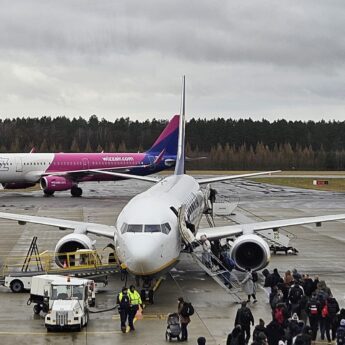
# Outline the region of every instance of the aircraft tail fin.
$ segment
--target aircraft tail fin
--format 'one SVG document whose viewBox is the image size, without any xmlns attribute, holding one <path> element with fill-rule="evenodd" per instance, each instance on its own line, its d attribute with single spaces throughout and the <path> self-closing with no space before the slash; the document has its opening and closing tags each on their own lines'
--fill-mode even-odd
<svg viewBox="0 0 345 345">
<path fill-rule="evenodd" d="M 178 140 L 179 126 L 179 115 L 175 115 L 169 122 L 163 131 L 158 138 L 147 152 L 152 155 L 158 155 L 164 151 L 164 154 L 175 155 L 177 154 Z"/>
<path fill-rule="evenodd" d="M 177 175 L 181 175 L 185 174 L 185 76 L 183 76 L 182 81 L 182 109 L 180 119 L 180 121 L 178 139 L 178 147 L 176 161 L 174 174 Z"/>
</svg>

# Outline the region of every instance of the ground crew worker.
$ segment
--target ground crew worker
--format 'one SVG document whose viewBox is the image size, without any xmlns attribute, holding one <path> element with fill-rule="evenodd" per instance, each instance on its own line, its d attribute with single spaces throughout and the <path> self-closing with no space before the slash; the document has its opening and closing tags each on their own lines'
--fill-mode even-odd
<svg viewBox="0 0 345 345">
<path fill-rule="evenodd" d="M 130 308 L 129 310 L 128 321 L 131 332 L 135 330 L 133 323 L 133 321 L 138 310 L 140 305 L 142 308 L 142 302 L 141 297 L 137 290 L 135 290 L 135 286 L 133 285 L 131 285 L 129 290 L 128 293 L 130 304 Z"/>
<path fill-rule="evenodd" d="M 120 315 L 121 325 L 121 331 L 126 334 L 126 326 L 127 316 L 129 320 L 130 302 L 130 300 L 128 295 L 128 291 L 127 287 L 123 287 L 117 298 L 117 304 L 119 305 L 118 310 Z"/>
</svg>

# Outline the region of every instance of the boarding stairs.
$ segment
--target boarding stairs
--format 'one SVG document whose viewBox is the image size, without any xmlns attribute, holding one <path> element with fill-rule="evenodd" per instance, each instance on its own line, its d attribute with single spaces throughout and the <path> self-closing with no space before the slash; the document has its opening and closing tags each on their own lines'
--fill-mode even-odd
<svg viewBox="0 0 345 345">
<path fill-rule="evenodd" d="M 229 294 L 230 294 L 235 303 L 240 303 L 242 300 L 239 294 L 241 290 L 241 286 L 235 273 L 228 270 L 218 258 L 212 253 L 205 253 L 202 248 L 202 244 L 196 240 L 194 234 L 187 227 L 185 220 L 185 205 L 183 205 L 178 212 L 178 218 L 180 233 L 185 244 L 190 248 L 194 248 L 189 252 L 197 264 L 219 285 Z"/>
<path fill-rule="evenodd" d="M 217 257 L 212 253 L 204 253 L 202 249 L 201 242 L 200 246 L 194 250 L 191 254 L 195 262 L 220 286 L 230 295 L 235 303 L 240 303 L 244 300 L 240 296 L 242 289 L 241 285 L 237 276 L 234 271 L 229 271 Z"/>
</svg>

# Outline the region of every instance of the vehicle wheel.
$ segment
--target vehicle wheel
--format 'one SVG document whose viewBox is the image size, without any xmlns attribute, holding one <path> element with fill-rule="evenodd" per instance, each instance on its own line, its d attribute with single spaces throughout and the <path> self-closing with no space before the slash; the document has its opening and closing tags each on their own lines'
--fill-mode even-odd
<svg viewBox="0 0 345 345">
<path fill-rule="evenodd" d="M 43 190 L 45 196 L 53 196 L 53 195 L 55 191 L 51 190 Z"/>
<path fill-rule="evenodd" d="M 151 304 L 154 304 L 154 291 L 153 290 L 149 290 L 149 297 L 148 295 L 149 299 L 149 303 Z"/>
<path fill-rule="evenodd" d="M 23 291 L 24 290 L 24 286 L 23 283 L 19 280 L 15 280 L 11 282 L 10 287 L 12 291 L 12 292 L 17 293 L 19 293 Z"/>
<path fill-rule="evenodd" d="M 82 195 L 82 189 L 76 186 L 75 186 L 71 188 L 71 195 L 74 197 L 81 197 Z"/>
<path fill-rule="evenodd" d="M 40 305 L 36 304 L 33 306 L 33 310 L 36 315 L 40 314 L 41 309 Z"/>
</svg>

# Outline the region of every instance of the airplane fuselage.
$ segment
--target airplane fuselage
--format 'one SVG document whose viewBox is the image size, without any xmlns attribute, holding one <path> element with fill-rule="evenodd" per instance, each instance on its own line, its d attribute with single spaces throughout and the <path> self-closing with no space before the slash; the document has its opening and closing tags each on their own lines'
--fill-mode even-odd
<svg viewBox="0 0 345 345">
<path fill-rule="evenodd" d="M 186 220 L 194 225 L 197 230 L 201 218 L 204 207 L 204 197 L 197 182 L 193 177 L 186 175 L 173 175 L 164 179 L 146 191 L 134 197 L 123 209 L 118 217 L 116 225 L 117 231 L 115 235 L 115 245 L 117 253 L 121 262 L 125 263 L 129 271 L 135 275 L 144 276 L 149 276 L 163 273 L 168 270 L 177 263 L 182 247 L 182 242 L 179 230 L 177 215 L 171 210 L 171 206 L 178 211 L 182 205 L 186 205 L 186 212 L 185 216 Z"/>
<path fill-rule="evenodd" d="M 49 176 L 49 174 L 61 174 L 62 177 L 65 172 L 72 172 L 74 176 L 69 177 L 77 182 L 118 180 L 118 177 L 102 174 L 85 174 L 83 177 L 83 172 L 92 169 L 109 169 L 113 168 L 121 171 L 121 168 L 129 174 L 133 169 L 137 175 L 146 175 L 161 171 L 166 168 L 165 159 L 174 159 L 174 156 L 166 156 L 157 164 L 153 164 L 156 156 L 151 156 L 145 153 L 47 153 L 19 154 L 0 154 L 0 183 L 37 183 L 42 176 Z"/>
</svg>

